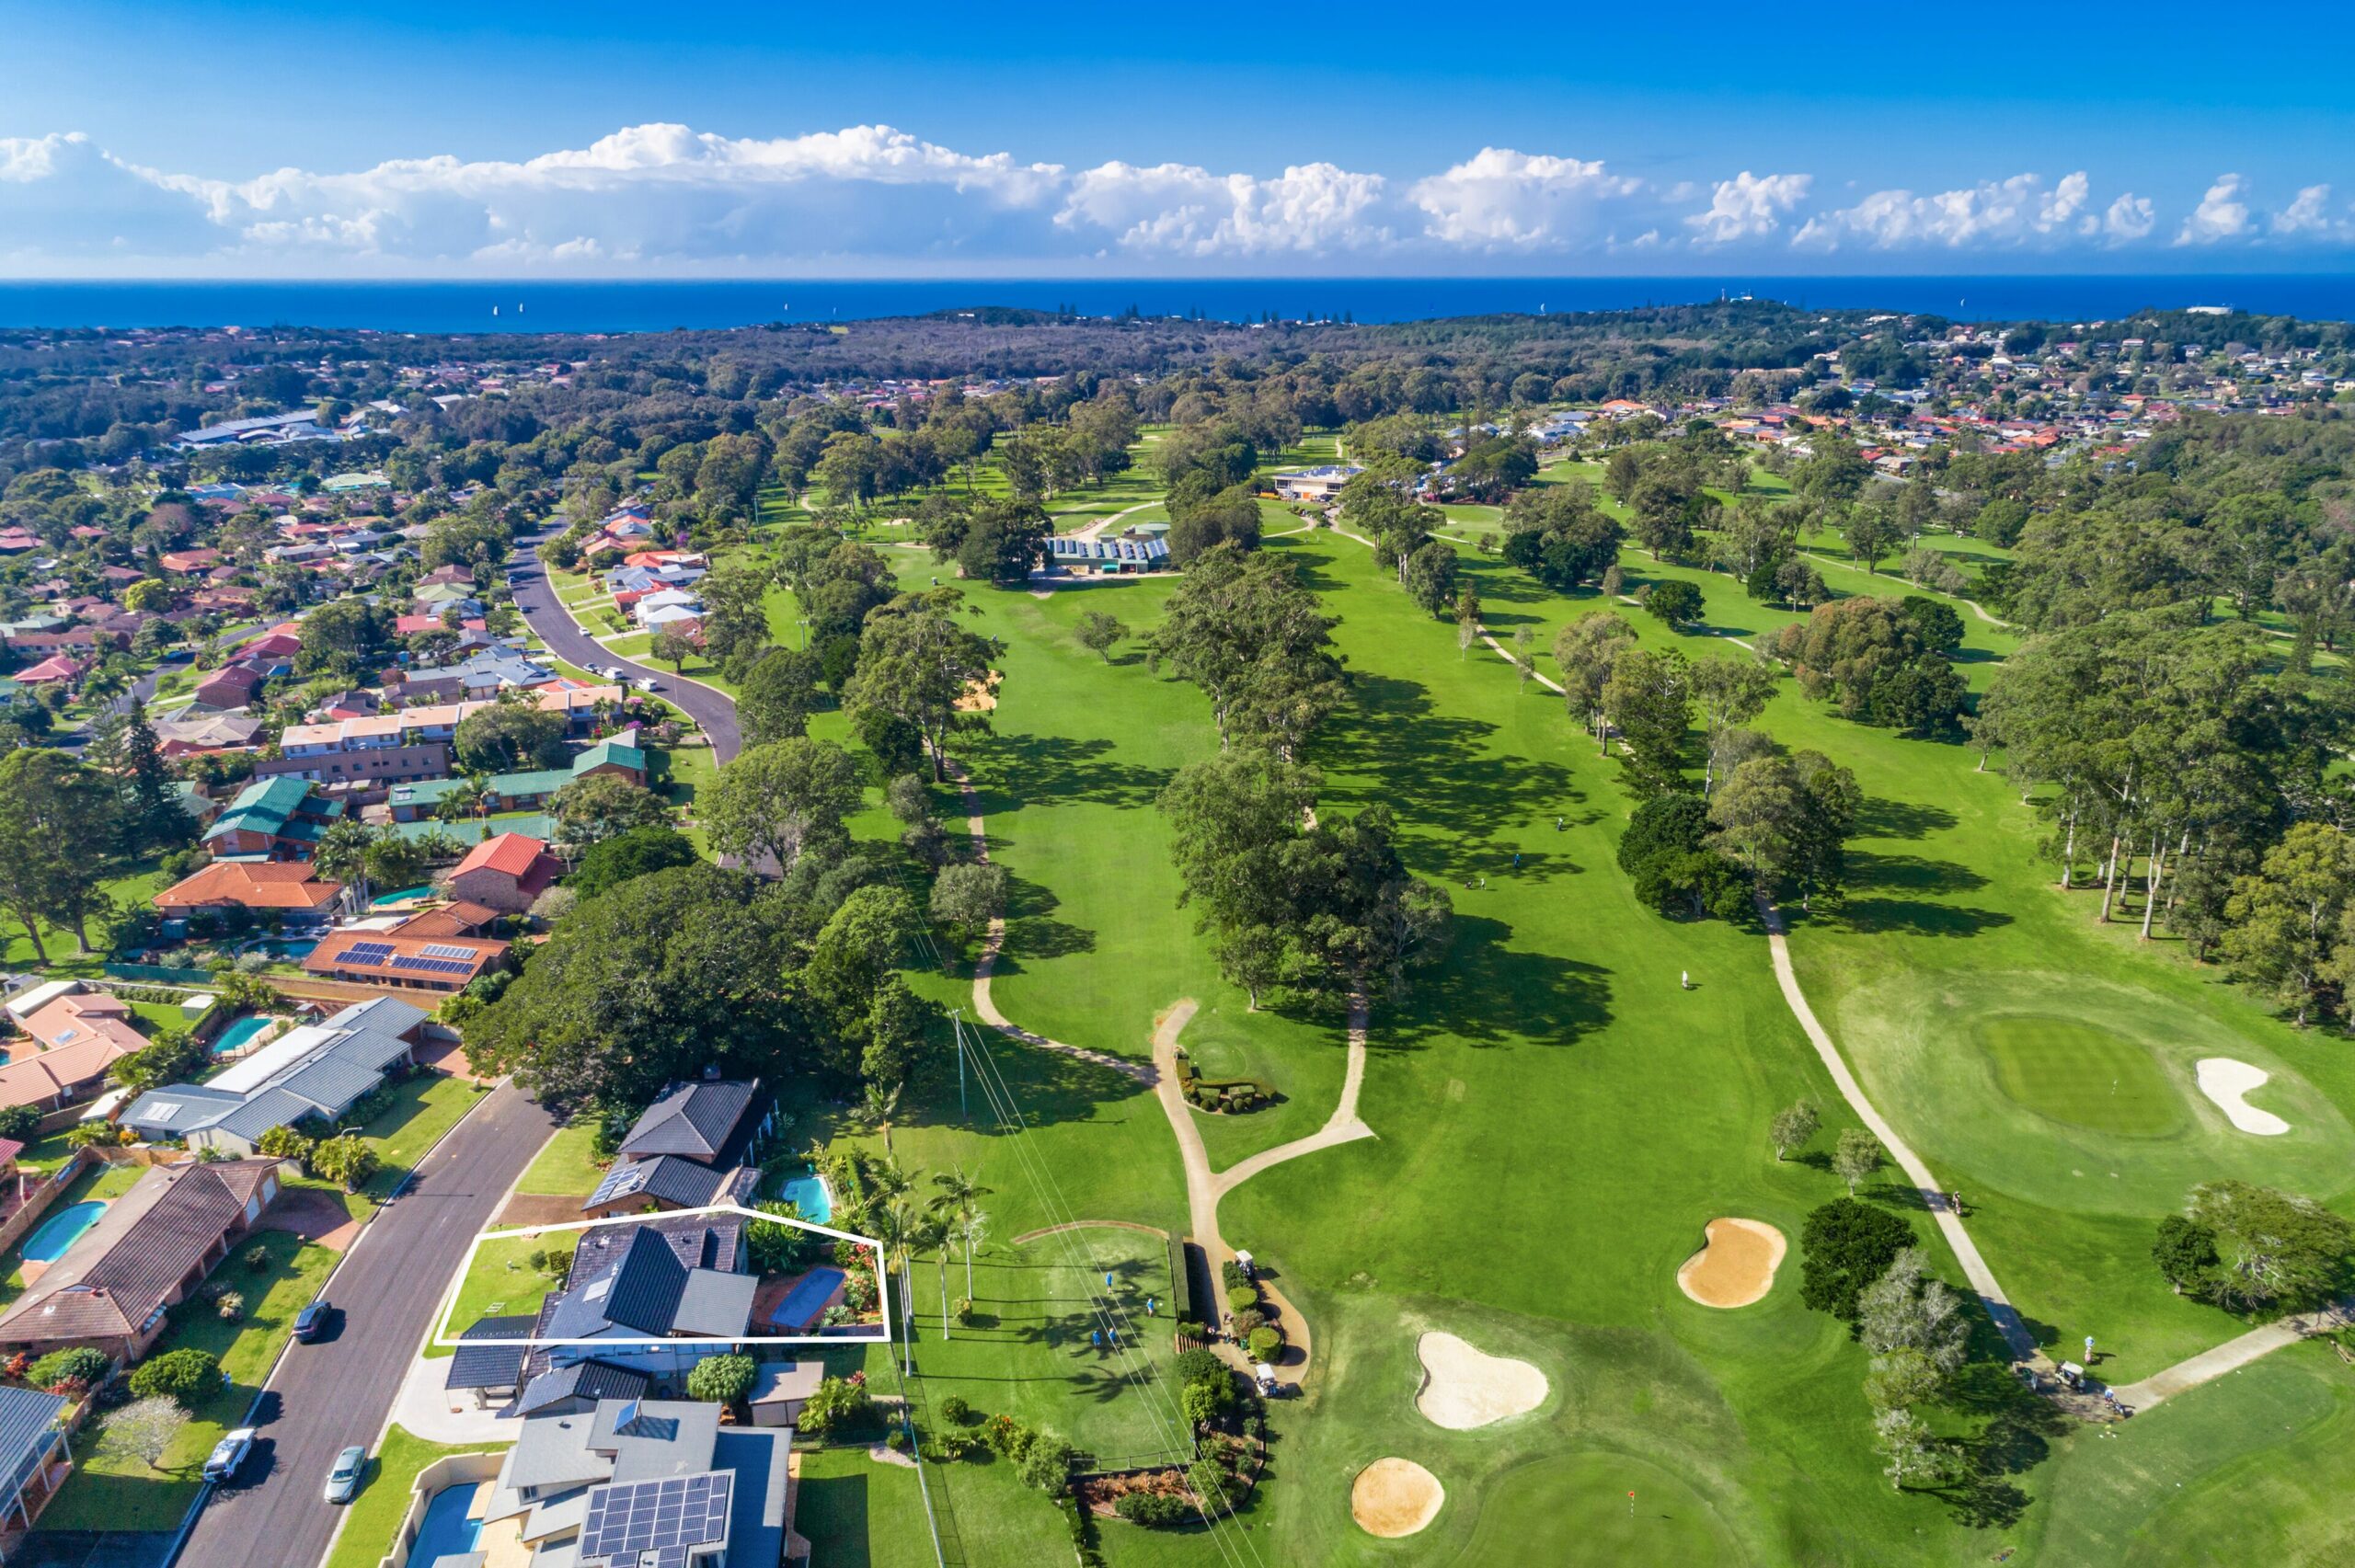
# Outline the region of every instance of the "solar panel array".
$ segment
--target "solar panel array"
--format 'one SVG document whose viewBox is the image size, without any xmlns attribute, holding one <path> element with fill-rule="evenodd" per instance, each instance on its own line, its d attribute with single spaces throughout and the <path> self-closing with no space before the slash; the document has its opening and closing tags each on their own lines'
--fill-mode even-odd
<svg viewBox="0 0 2355 1568">
<path fill-rule="evenodd" d="M 365 965 L 382 965 L 392 956 L 395 950 L 390 944 L 364 942 L 356 943 L 346 948 L 340 957 L 342 962 Z"/>
<path fill-rule="evenodd" d="M 391 966 L 400 968 L 434 973 L 470 974 L 476 966 L 470 958 L 464 961 L 449 958 L 427 956 L 420 955 L 401 955 L 393 958 Z"/>
<path fill-rule="evenodd" d="M 471 960 L 474 955 L 473 950 L 465 947 L 439 944 L 426 944 L 421 949 L 422 954 L 431 957 Z"/>
<path fill-rule="evenodd" d="M 650 1564 L 652 1568 L 684 1568 L 694 1550 L 727 1542 L 733 1477 L 731 1472 L 715 1472 L 600 1488 L 591 1494 L 580 1541 L 580 1561 Z"/>
</svg>

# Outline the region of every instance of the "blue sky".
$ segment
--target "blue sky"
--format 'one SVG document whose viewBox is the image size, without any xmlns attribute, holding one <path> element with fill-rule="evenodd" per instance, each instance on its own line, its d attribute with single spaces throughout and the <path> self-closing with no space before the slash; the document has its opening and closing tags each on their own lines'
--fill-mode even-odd
<svg viewBox="0 0 2355 1568">
<path fill-rule="evenodd" d="M 2355 96 L 2343 78 L 2355 6 L 2273 6 L 2238 39 L 2214 7 L 2172 4 L 1959 13 L 1947 7 L 1522 8 L 1017 6 L 417 5 L 402 7 L 0 1 L 0 273 L 17 275 L 447 276 L 546 271 L 587 276 L 1642 272 L 2344 269 L 2355 254 Z"/>
</svg>

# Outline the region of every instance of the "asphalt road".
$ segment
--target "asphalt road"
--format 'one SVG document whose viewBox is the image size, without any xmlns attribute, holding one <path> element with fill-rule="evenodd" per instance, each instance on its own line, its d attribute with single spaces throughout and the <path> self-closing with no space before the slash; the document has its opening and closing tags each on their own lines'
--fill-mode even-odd
<svg viewBox="0 0 2355 1568">
<path fill-rule="evenodd" d="M 549 1115 L 510 1083 L 498 1088 L 434 1148 L 404 1191 L 368 1224 L 326 1288 L 336 1313 L 327 1337 L 311 1345 L 290 1345 L 262 1393 L 256 1449 L 236 1482 L 213 1490 L 178 1560 L 183 1568 L 312 1568 L 325 1557 L 341 1511 L 320 1495 L 332 1459 L 346 1446 L 373 1447 L 446 1286 L 468 1247 L 554 1127 Z"/>
<path fill-rule="evenodd" d="M 547 582 L 536 553 L 539 544 L 555 536 L 551 532 L 525 542 L 531 553 L 518 555 L 509 565 L 509 582 L 518 609 L 533 630 L 557 657 L 591 670 L 615 665 L 632 677 L 651 677 L 661 685 L 660 696 L 684 711 L 710 739 L 717 762 L 725 763 L 734 759 L 741 744 L 731 698 L 656 667 L 622 658 L 584 633 Z"/>
</svg>

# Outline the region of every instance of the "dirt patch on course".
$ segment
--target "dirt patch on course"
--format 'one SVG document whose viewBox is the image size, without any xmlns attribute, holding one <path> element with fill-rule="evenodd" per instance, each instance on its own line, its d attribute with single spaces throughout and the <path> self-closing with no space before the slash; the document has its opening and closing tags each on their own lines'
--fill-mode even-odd
<svg viewBox="0 0 2355 1568">
<path fill-rule="evenodd" d="M 1752 1305 L 1768 1294 L 1786 1249 L 1786 1240 L 1778 1230 L 1759 1220 L 1719 1217 L 1706 1226 L 1706 1245 L 1681 1266 L 1676 1276 L 1681 1289 L 1692 1299 L 1707 1307 L 1728 1309 Z"/>
<path fill-rule="evenodd" d="M 1416 1401 L 1419 1411 L 1437 1425 L 1453 1430 L 1471 1430 L 1534 1410 L 1545 1399 L 1549 1385 L 1542 1370 L 1524 1361 L 1486 1354 L 1455 1334 L 1431 1331 L 1419 1336 L 1417 1348 L 1426 1376 Z"/>
<path fill-rule="evenodd" d="M 1444 1488 L 1428 1470 L 1415 1462 L 1396 1457 L 1378 1459 L 1357 1474 L 1351 1488 L 1351 1511 L 1358 1526 L 1373 1536 L 1391 1539 L 1416 1534 L 1427 1527 L 1437 1515 L 1444 1502 Z"/>
<path fill-rule="evenodd" d="M 989 670 L 985 680 L 968 681 L 964 693 L 955 700 L 954 705 L 959 711 L 982 712 L 994 710 L 997 704 L 997 689 L 1003 679 L 1003 671 Z"/>
</svg>

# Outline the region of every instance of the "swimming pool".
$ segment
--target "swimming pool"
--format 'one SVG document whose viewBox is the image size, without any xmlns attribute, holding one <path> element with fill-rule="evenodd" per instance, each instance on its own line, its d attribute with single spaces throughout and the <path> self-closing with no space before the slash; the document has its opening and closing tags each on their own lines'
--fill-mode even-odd
<svg viewBox="0 0 2355 1568">
<path fill-rule="evenodd" d="M 812 1270 L 799 1280 L 770 1313 L 770 1324 L 799 1333 L 807 1331 L 844 1280 L 844 1271 L 831 1266 Z"/>
<path fill-rule="evenodd" d="M 68 1206 L 49 1216 L 23 1244 L 22 1255 L 25 1260 L 50 1263 L 63 1255 L 98 1219 L 108 1206 L 102 1200 L 85 1200 Z"/>
<path fill-rule="evenodd" d="M 274 955 L 289 961 L 298 961 L 306 956 L 318 944 L 318 938 L 269 938 L 251 944 L 247 951 L 259 951 Z"/>
<path fill-rule="evenodd" d="M 794 1203 L 800 1218 L 820 1224 L 828 1223 L 832 1218 L 830 1194 L 822 1177 L 812 1172 L 805 1171 L 780 1182 L 775 1194 L 776 1197 Z"/>
<path fill-rule="evenodd" d="M 251 1045 L 258 1036 L 271 1026 L 274 1020 L 264 1014 L 247 1014 L 232 1022 L 215 1040 L 212 1047 L 212 1054 L 217 1057 L 230 1056 Z"/>
<path fill-rule="evenodd" d="M 385 907 L 423 898 L 431 894 L 434 889 L 429 885 L 377 895 L 370 900 L 371 907 Z"/>
<path fill-rule="evenodd" d="M 408 1561 L 421 1565 L 431 1564 L 442 1556 L 467 1554 L 477 1551 L 482 1528 L 480 1521 L 467 1516 L 484 1483 L 456 1484 L 435 1494 L 429 1502 L 419 1525 L 417 1539 Z"/>
</svg>

